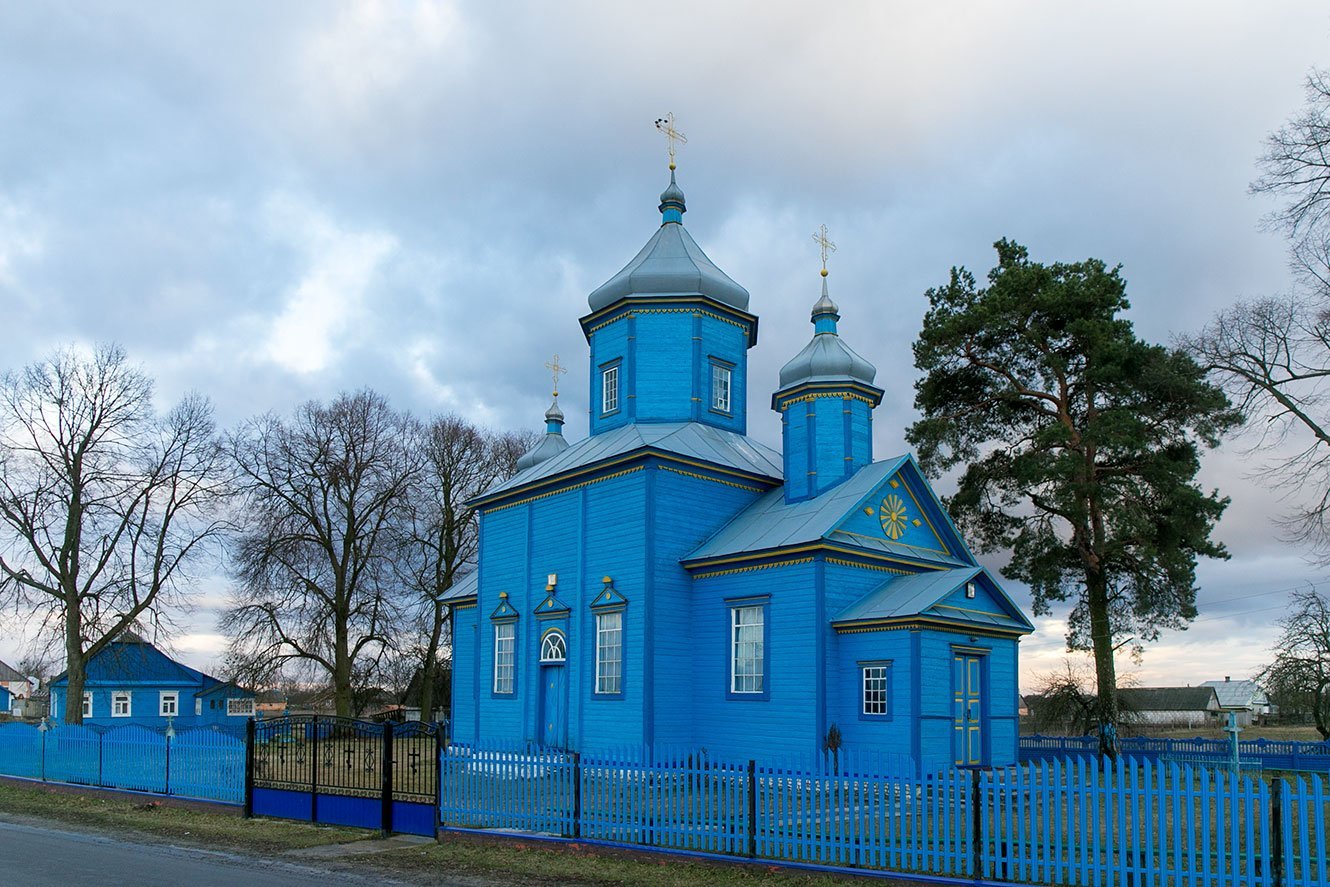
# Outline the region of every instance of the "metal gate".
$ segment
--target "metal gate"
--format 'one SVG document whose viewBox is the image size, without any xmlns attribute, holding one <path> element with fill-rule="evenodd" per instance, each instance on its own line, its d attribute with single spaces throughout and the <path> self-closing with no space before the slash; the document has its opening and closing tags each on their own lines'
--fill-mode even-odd
<svg viewBox="0 0 1330 887">
<path fill-rule="evenodd" d="M 245 813 L 321 823 L 380 829 L 383 833 L 400 832 L 433 836 L 437 829 L 439 757 L 441 734 L 436 725 L 411 722 L 406 724 L 380 723 L 335 717 L 306 715 L 250 721 Z"/>
</svg>

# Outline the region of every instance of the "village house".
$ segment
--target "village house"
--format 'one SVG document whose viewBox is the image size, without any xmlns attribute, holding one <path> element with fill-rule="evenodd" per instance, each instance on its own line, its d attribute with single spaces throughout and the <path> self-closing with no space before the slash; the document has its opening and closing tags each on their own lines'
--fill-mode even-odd
<svg viewBox="0 0 1330 887">
<path fill-rule="evenodd" d="M 1220 708 L 1225 722 L 1229 713 L 1233 713 L 1238 727 L 1246 727 L 1256 723 L 1263 723 L 1271 714 L 1271 705 L 1267 695 L 1254 680 L 1231 680 L 1231 676 L 1225 676 L 1223 680 L 1206 681 L 1200 686 L 1213 688 L 1216 692 Z"/>
</svg>

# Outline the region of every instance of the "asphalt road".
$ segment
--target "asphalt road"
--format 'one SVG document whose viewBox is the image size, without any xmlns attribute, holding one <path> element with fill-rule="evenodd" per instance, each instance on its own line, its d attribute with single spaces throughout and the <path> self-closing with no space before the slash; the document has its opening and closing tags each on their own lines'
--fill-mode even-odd
<svg viewBox="0 0 1330 887">
<path fill-rule="evenodd" d="M 256 858 L 230 853 L 175 846 L 169 844 L 133 842 L 110 836 L 70 831 L 37 823 L 0 820 L 0 885 L 18 887 L 66 887 L 73 884 L 93 884 L 105 887 L 261 887 L 272 884 L 284 887 L 359 887 L 401 885 L 405 882 L 264 857 Z"/>
</svg>

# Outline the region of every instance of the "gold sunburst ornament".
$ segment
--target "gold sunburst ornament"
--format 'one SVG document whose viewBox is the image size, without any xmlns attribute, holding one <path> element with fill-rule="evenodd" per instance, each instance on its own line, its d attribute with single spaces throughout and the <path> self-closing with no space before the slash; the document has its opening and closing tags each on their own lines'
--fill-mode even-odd
<svg viewBox="0 0 1330 887">
<path fill-rule="evenodd" d="M 891 493 L 883 499 L 879 510 L 880 522 L 885 534 L 893 540 L 898 540 L 905 534 L 908 524 L 906 505 L 900 496 Z"/>
</svg>

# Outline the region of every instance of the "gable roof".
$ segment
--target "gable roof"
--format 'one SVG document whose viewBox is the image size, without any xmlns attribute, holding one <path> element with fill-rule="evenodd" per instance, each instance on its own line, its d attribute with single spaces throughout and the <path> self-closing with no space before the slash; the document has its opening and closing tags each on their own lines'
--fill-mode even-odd
<svg viewBox="0 0 1330 887">
<path fill-rule="evenodd" d="M 172 659 L 152 644 L 132 633 L 127 633 L 106 646 L 87 662 L 85 685 L 92 686 L 120 683 L 207 686 L 219 680 Z M 62 686 L 67 685 L 67 670 L 54 678 L 51 683 Z"/>
<path fill-rule="evenodd" d="M 1119 700 L 1123 708 L 1135 711 L 1208 711 L 1213 700 L 1217 707 L 1217 697 L 1213 688 L 1203 686 L 1191 687 L 1119 688 L 1117 692 Z"/>
<path fill-rule="evenodd" d="M 198 697 L 205 697 L 216 693 L 231 692 L 237 693 L 247 696 L 254 696 L 253 691 L 249 691 L 240 687 L 232 681 L 219 681 L 204 675 L 208 680 L 213 680 L 217 681 L 195 695 Z"/>
<path fill-rule="evenodd" d="M 922 561 L 957 567 L 973 566 L 975 562 L 910 455 L 869 464 L 841 483 L 815 497 L 795 503 L 786 503 L 782 489 L 774 489 L 766 493 L 685 558 L 685 563 L 747 553 L 772 550 L 824 540 L 877 553 L 894 554 Z M 946 536 L 945 545 L 960 556 L 952 556 L 885 538 L 849 533 L 842 526 L 882 484 L 897 474 L 910 475 L 907 482 L 919 491 L 926 491 L 931 507 L 943 518 L 936 530 Z"/>
<path fill-rule="evenodd" d="M 482 504 L 505 494 L 578 468 L 583 468 L 642 451 L 671 454 L 778 482 L 782 476 L 782 458 L 779 453 L 740 434 L 699 423 L 677 423 L 630 424 L 585 439 L 496 485 L 471 501 L 472 505 Z"/>
<path fill-rule="evenodd" d="M 27 677 L 18 671 L 2 661 L 0 661 L 0 682 L 27 681 Z"/>
<path fill-rule="evenodd" d="M 1214 689 L 1221 707 L 1227 709 L 1249 709 L 1256 705 L 1268 705 L 1268 697 L 1254 680 L 1240 680 L 1234 681 L 1226 679 L 1202 682 L 1201 687 L 1210 687 Z"/>
<path fill-rule="evenodd" d="M 940 620 L 1027 633 L 1034 631 L 1034 627 L 994 579 L 983 568 L 975 566 L 892 577 L 832 618 L 833 625 L 919 616 Z M 959 607 L 946 603 L 947 598 L 970 581 L 980 582 L 989 596 L 1002 612 L 997 613 L 974 607 Z"/>
</svg>

